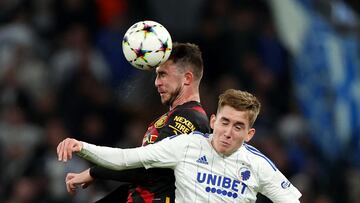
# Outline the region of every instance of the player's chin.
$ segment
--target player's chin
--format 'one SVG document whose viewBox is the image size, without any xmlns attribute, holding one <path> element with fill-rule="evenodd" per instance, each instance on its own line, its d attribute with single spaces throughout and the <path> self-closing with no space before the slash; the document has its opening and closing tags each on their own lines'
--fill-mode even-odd
<svg viewBox="0 0 360 203">
<path fill-rule="evenodd" d="M 162 104 L 167 105 L 169 103 L 170 99 L 165 93 L 161 93 L 163 94 L 160 94 Z"/>
<path fill-rule="evenodd" d="M 231 150 L 229 146 L 220 145 L 219 147 L 218 145 L 218 152 L 222 154 L 226 155 L 230 154 Z"/>
</svg>

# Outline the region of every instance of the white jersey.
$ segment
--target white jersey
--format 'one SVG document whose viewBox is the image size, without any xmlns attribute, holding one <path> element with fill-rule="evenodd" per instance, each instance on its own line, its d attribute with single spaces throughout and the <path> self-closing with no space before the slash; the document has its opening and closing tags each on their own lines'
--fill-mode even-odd
<svg viewBox="0 0 360 203">
<path fill-rule="evenodd" d="M 173 136 L 165 139 L 155 144 L 132 149 L 121 149 L 117 148 L 101 147 L 85 143 L 80 155 L 89 160 L 106 167 L 119 170 L 140 167 L 151 168 L 155 167 L 170 168 L 174 170 L 176 180 L 175 185 L 176 185 L 175 202 L 255 202 L 257 193 L 259 192 L 266 196 L 274 202 L 282 202 L 287 203 L 298 202 L 301 194 L 276 167 L 269 159 L 252 146 L 244 144 L 235 152 L 229 156 L 225 156 L 217 153 L 211 145 L 211 135 L 194 132 L 188 135 Z"/>
</svg>

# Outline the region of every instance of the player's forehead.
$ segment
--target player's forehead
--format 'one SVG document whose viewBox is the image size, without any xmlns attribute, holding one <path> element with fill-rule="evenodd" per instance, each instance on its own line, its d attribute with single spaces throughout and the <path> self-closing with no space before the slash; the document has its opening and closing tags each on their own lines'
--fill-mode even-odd
<svg viewBox="0 0 360 203">
<path fill-rule="evenodd" d="M 217 118 L 219 118 L 221 120 L 226 120 L 231 122 L 234 123 L 245 124 L 243 125 L 249 126 L 249 118 L 248 111 L 243 111 L 237 110 L 230 106 L 226 105 L 222 107 L 221 107 L 217 113 Z"/>
<path fill-rule="evenodd" d="M 168 72 L 177 71 L 177 65 L 171 60 L 169 60 L 167 61 L 156 68 L 156 73 Z"/>
</svg>

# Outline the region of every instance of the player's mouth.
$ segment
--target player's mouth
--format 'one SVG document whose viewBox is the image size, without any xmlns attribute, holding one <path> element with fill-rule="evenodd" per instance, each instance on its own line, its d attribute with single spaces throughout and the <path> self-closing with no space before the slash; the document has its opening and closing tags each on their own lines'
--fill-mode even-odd
<svg viewBox="0 0 360 203">
<path fill-rule="evenodd" d="M 162 90 L 158 89 L 158 93 L 161 95 L 164 95 L 166 92 Z"/>
<path fill-rule="evenodd" d="M 224 147 L 229 147 L 230 145 L 230 143 L 224 141 L 220 141 L 220 144 Z"/>
</svg>

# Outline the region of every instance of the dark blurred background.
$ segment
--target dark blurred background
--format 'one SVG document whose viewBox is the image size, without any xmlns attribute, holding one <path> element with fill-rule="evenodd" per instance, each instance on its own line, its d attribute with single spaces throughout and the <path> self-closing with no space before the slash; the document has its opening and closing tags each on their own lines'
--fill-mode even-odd
<svg viewBox="0 0 360 203">
<path fill-rule="evenodd" d="M 256 124 L 257 132 L 251 143 L 274 161 L 277 166 L 301 191 L 303 195 L 301 202 L 310 203 L 360 202 L 360 79 L 359 20 L 360 4 L 358 0 L 289 0 L 285 1 L 269 0 L 159 0 L 155 1 L 145 0 L 0 0 L 0 203 L 90 202 L 98 199 L 117 185 L 113 182 L 98 181 L 86 190 L 79 190 L 77 197 L 71 197 L 66 193 L 64 179 L 67 172 L 79 172 L 89 167 L 89 163 L 76 158 L 65 164 L 57 162 L 56 147 L 63 138 L 70 137 L 102 145 L 127 147 L 140 145 L 148 123 L 168 110 L 161 103 L 154 87 L 154 73 L 137 70 L 129 65 L 122 54 L 121 41 L 126 30 L 134 23 L 144 20 L 154 20 L 164 25 L 170 32 L 174 41 L 197 43 L 202 50 L 205 64 L 205 73 L 201 88 L 202 103 L 209 115 L 215 112 L 217 97 L 224 89 L 236 88 L 252 92 L 262 101 L 263 109 Z M 269 202 L 265 197 L 259 196 L 258 202 Z"/>
</svg>

